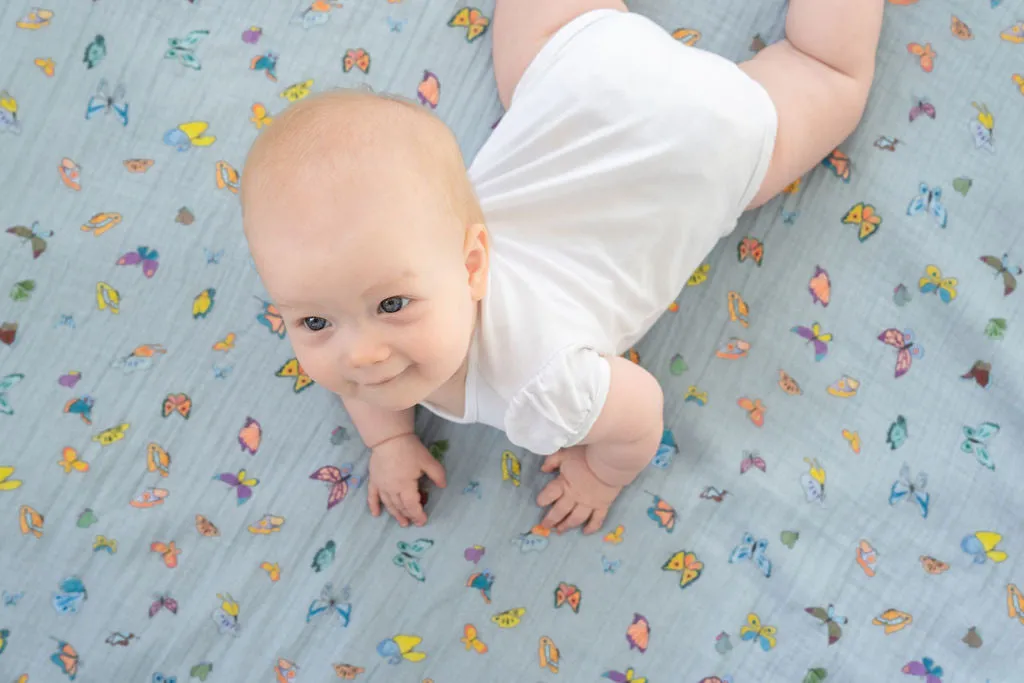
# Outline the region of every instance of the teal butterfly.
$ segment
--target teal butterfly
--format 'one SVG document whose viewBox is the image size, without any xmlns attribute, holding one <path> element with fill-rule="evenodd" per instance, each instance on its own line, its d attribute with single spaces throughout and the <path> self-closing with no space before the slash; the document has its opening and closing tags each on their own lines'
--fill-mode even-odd
<svg viewBox="0 0 1024 683">
<path fill-rule="evenodd" d="M 165 52 L 164 59 L 177 59 L 182 65 L 195 70 L 201 70 L 201 65 L 195 54 L 195 48 L 203 38 L 209 34 L 209 30 L 195 30 L 189 32 L 183 39 L 172 38 L 168 39 L 169 49 Z"/>
<path fill-rule="evenodd" d="M 961 445 L 962 452 L 974 455 L 979 463 L 993 471 L 995 466 L 987 447 L 987 441 L 1001 430 L 998 424 L 990 422 L 984 422 L 976 428 L 964 426 L 962 430 L 965 438 Z"/>
<path fill-rule="evenodd" d="M 397 542 L 399 553 L 392 558 L 395 565 L 406 569 L 409 574 L 418 581 L 425 582 L 425 575 L 419 563 L 422 554 L 434 544 L 433 540 L 420 538 L 411 543 Z"/>
<path fill-rule="evenodd" d="M 24 378 L 24 374 L 17 373 L 9 374 L 0 380 L 0 414 L 13 415 L 14 411 L 7 399 L 7 392 Z"/>
<path fill-rule="evenodd" d="M 891 424 L 887 433 L 887 442 L 892 450 L 898 449 L 905 443 L 908 436 L 907 422 L 905 416 L 899 415 L 894 423 Z"/>
</svg>

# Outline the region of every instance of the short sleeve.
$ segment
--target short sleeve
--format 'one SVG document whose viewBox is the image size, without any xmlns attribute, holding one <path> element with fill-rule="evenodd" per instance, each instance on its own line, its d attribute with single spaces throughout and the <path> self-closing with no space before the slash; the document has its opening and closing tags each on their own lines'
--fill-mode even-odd
<svg viewBox="0 0 1024 683">
<path fill-rule="evenodd" d="M 586 437 L 603 409 L 610 385 L 610 364 L 596 350 L 586 347 L 571 347 L 558 353 L 523 387 L 512 397 L 505 415 L 505 430 L 510 441 L 539 455 L 548 455 L 560 449 L 576 445 Z"/>
</svg>

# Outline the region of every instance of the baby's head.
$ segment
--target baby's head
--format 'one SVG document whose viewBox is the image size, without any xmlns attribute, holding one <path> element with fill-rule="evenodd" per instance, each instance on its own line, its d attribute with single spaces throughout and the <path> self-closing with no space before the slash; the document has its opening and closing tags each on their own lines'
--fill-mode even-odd
<svg viewBox="0 0 1024 683">
<path fill-rule="evenodd" d="M 411 103 L 357 91 L 336 91 L 309 97 L 285 111 L 252 145 L 242 176 L 243 227 L 261 279 L 282 316 L 299 363 L 314 380 L 339 395 L 396 411 L 427 399 L 458 372 L 465 361 L 487 282 L 489 239 L 454 136 L 440 120 Z"/>
</svg>

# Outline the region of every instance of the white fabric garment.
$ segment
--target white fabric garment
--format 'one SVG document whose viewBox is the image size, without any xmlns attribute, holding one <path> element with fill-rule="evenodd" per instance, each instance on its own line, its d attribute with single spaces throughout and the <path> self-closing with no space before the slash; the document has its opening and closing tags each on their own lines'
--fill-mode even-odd
<svg viewBox="0 0 1024 683">
<path fill-rule="evenodd" d="M 549 454 L 583 440 L 597 419 L 609 390 L 610 369 L 606 356 L 622 353 L 650 329 L 720 238 L 729 233 L 760 187 L 770 162 L 777 126 L 776 111 L 766 91 L 733 63 L 714 54 L 682 45 L 651 20 L 636 14 L 599 9 L 572 20 L 549 40 L 524 73 L 505 115 L 468 170 L 481 203 L 491 241 L 489 286 L 470 353 L 464 414 L 458 417 L 428 404 L 427 409 L 459 423 L 482 422 L 504 430 L 512 443 L 539 454 Z"/>
</svg>

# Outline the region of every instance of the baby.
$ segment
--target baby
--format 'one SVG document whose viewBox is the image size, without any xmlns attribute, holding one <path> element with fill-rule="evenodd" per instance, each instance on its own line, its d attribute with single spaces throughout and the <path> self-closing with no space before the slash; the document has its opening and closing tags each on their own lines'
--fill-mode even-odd
<svg viewBox="0 0 1024 683">
<path fill-rule="evenodd" d="M 740 66 L 711 53 L 683 45 L 650 20 L 629 12 L 620 0 L 497 0 L 493 24 L 493 57 L 498 93 L 507 112 L 467 172 L 456 141 L 445 125 L 425 109 L 403 100 L 353 90 L 314 95 L 289 108 L 257 139 L 247 158 L 242 186 L 244 228 L 260 276 L 283 317 L 298 360 L 315 381 L 339 395 L 370 453 L 368 502 L 375 517 L 384 508 L 403 526 L 427 522 L 416 485 L 423 474 L 444 488 L 445 472 L 413 432 L 413 408 L 418 404 L 455 423 L 481 422 L 502 429 L 515 445 L 546 457 L 542 470 L 559 473 L 537 497 L 546 528 L 599 530 L 614 499 L 653 458 L 663 432 L 663 393 L 653 375 L 619 355 L 649 330 L 719 239 L 731 232 L 743 210 L 759 206 L 816 164 L 851 133 L 863 113 L 872 81 L 884 0 L 790 0 L 785 37 Z"/>
</svg>

